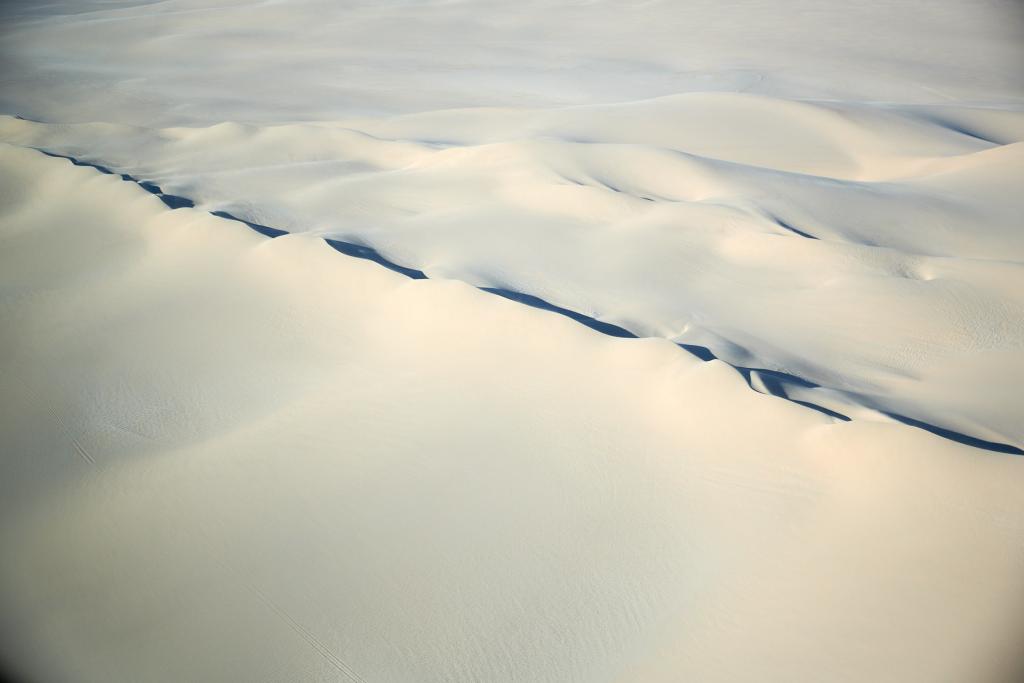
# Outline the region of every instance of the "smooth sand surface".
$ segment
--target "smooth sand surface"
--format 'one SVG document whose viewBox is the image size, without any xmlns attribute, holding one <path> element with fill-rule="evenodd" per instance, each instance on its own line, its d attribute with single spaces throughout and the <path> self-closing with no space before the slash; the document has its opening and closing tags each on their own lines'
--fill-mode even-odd
<svg viewBox="0 0 1024 683">
<path fill-rule="evenodd" d="M 1024 671 L 1024 230 L 1024 105 L 1022 15 L 1014 2 L 622 2 L 57 1 L 0 6 L 0 666 L 20 681 L 361 681 L 1015 683 Z"/>
<path fill-rule="evenodd" d="M 665 340 L 612 339 L 567 320 L 448 281 L 411 281 L 368 262 L 343 257 L 315 237 L 264 238 L 240 224 L 190 209 L 172 210 L 133 184 L 33 151 L 3 149 L 3 268 L 5 332 L 3 429 L 12 453 L 4 480 L 3 615 L 21 663 L 51 680 L 677 680 L 807 680 L 819 674 L 838 680 L 941 680 L 994 673 L 1019 634 L 1024 502 L 1019 457 L 985 453 L 906 426 L 836 420 L 750 389 L 721 361 L 701 362 Z"/>
</svg>

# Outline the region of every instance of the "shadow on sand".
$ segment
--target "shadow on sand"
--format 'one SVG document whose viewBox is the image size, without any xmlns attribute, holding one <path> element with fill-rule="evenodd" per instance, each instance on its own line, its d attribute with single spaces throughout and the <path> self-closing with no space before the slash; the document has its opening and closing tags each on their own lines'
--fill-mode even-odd
<svg viewBox="0 0 1024 683">
<path fill-rule="evenodd" d="M 850 421 L 849 417 L 823 406 L 789 397 L 786 391 L 787 384 L 813 390 L 822 386 L 797 376 L 773 370 L 738 366 L 722 361 L 739 373 L 752 390 L 793 402 L 842 421 Z M 600 333 L 617 338 L 639 338 L 636 334 L 627 329 L 582 313 L 558 306 L 536 296 L 505 288 L 477 287 L 482 291 L 534 308 L 561 315 Z M 880 411 L 900 423 L 927 431 L 943 438 L 980 449 L 1009 454 L 1024 455 L 1024 450 L 1009 444 L 988 441 L 902 415 Z M 348 256 L 371 261 L 392 271 L 413 279 L 429 279 L 423 271 L 398 264 L 388 259 L 373 247 L 331 238 L 324 238 L 326 243 L 339 252 Z M 128 174 L 117 174 L 105 166 L 39 149 L 42 153 L 52 157 L 63 158 L 75 165 L 93 168 L 104 174 L 119 175 L 123 180 L 136 183 L 145 190 L 159 197 L 169 208 L 194 207 L 194 202 L 187 198 L 163 193 L 160 187 L 150 181 L 141 181 Z M 225 211 L 212 211 L 212 215 L 241 223 L 270 239 L 288 234 L 286 231 L 245 220 Z M 707 347 L 697 345 L 677 343 L 680 348 L 704 361 L 721 360 Z M 804 237 L 816 238 L 774 218 L 782 227 Z M 755 385 L 755 377 L 764 390 Z"/>
</svg>

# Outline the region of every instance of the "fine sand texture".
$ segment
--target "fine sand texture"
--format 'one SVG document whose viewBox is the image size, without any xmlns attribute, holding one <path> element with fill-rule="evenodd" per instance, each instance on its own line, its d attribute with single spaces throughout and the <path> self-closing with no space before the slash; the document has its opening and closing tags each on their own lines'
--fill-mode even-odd
<svg viewBox="0 0 1024 683">
<path fill-rule="evenodd" d="M 1024 10 L 1012 1 L 592 1 L 59 0 L 0 4 L 0 669 L 17 682 L 187 682 L 1016 683 L 1024 676 Z"/>
</svg>

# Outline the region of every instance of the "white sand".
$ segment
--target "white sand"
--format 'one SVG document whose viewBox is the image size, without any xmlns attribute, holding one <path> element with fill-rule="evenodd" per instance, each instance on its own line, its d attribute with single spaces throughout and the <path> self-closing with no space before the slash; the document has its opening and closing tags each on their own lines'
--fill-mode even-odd
<svg viewBox="0 0 1024 683">
<path fill-rule="evenodd" d="M 1024 126 L 1019 11 L 1005 2 L 868 3 L 852 8 L 815 3 L 559 3 L 91 2 L 6 5 L 0 158 L 0 662 L 19 676 L 46 681 L 950 681 L 1009 682 L 1024 669 L 1024 458 L 998 451 L 1024 448 Z M 521 291 L 646 338 L 624 340 L 476 288 Z M 366 245 L 430 278 L 417 281 L 330 248 L 320 236 Z M 293 234 L 270 240 L 215 210 Z M 172 211 L 137 181 L 195 202 Z M 672 342 L 705 347 L 721 360 L 703 362 Z"/>
</svg>

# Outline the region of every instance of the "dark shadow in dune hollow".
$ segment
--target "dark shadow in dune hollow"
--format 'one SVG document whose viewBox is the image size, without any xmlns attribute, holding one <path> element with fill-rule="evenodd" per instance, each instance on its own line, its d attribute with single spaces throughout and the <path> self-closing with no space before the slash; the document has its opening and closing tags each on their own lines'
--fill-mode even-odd
<svg viewBox="0 0 1024 683">
<path fill-rule="evenodd" d="M 118 174 L 107 167 L 97 163 L 83 161 L 69 156 L 38 149 L 42 153 L 50 157 L 66 159 L 76 166 L 92 168 L 106 175 L 118 175 L 122 180 L 135 183 L 144 190 L 156 196 L 167 206 L 171 209 L 186 208 L 194 208 L 195 204 L 192 200 L 182 196 L 165 193 L 159 186 L 150 181 L 142 181 L 128 174 Z"/>
<path fill-rule="evenodd" d="M 977 448 L 1008 454 L 1024 455 L 1024 450 L 1008 444 L 985 440 L 911 418 L 907 416 L 884 411 L 880 411 L 889 417 L 903 424 L 919 428 L 952 441 Z"/>
<path fill-rule="evenodd" d="M 286 231 L 274 228 L 245 220 L 237 217 L 225 211 L 212 211 L 211 214 L 218 217 L 243 223 L 251 229 L 269 238 L 273 238 L 288 234 Z"/>
<path fill-rule="evenodd" d="M 820 385 L 791 374 L 767 369 L 743 367 L 722 361 L 738 372 L 752 390 L 781 398 L 843 421 L 850 421 L 849 417 L 823 406 L 789 397 L 784 387 L 788 384 L 808 389 L 820 388 Z M 617 338 L 639 338 L 636 334 L 627 329 L 569 309 L 558 306 L 536 296 L 505 288 L 493 287 L 477 287 L 482 291 L 528 306 L 561 315 L 600 333 Z M 980 449 L 1009 454 L 1024 455 L 1024 450 L 1012 445 L 985 440 L 898 414 L 880 411 L 889 417 L 903 424 L 921 429 L 952 441 Z M 373 247 L 325 237 L 325 242 L 339 252 L 348 256 L 371 261 L 392 271 L 413 279 L 429 279 L 423 271 L 398 264 L 388 259 Z M 117 174 L 105 166 L 38 149 L 48 156 L 65 159 L 74 165 L 93 168 L 105 174 L 120 176 L 123 180 L 133 182 L 159 197 L 172 209 L 184 206 L 193 207 L 194 203 L 187 198 L 165 194 L 152 182 L 140 181 L 128 174 Z M 245 220 L 225 211 L 209 212 L 214 216 L 242 223 L 251 229 L 269 238 L 287 235 L 286 231 Z M 699 345 L 676 343 L 679 347 L 703 361 L 720 360 L 709 348 Z M 793 227 L 772 216 L 773 220 L 794 233 L 813 239 L 818 239 Z M 755 373 L 766 391 L 762 391 L 754 385 L 753 377 Z"/>
<path fill-rule="evenodd" d="M 353 257 L 368 260 L 378 264 L 392 271 L 413 279 L 427 279 L 427 275 L 421 270 L 406 267 L 393 262 L 385 258 L 374 248 L 367 246 L 330 238 L 323 238 L 330 246 L 341 253 Z"/>
<path fill-rule="evenodd" d="M 817 240 L 819 238 L 811 234 L 801 230 L 795 227 L 788 222 L 777 217 L 773 217 L 775 223 L 786 230 L 805 238 Z"/>
<path fill-rule="evenodd" d="M 325 243 L 341 253 L 353 257 L 371 261 L 388 269 L 412 279 L 428 279 L 423 271 L 399 265 L 385 258 L 374 248 L 364 245 L 331 238 L 324 238 Z M 287 231 L 274 228 L 240 218 L 228 212 L 220 210 L 211 212 L 215 216 L 243 223 L 253 230 L 270 238 L 274 238 L 288 234 Z"/>
<path fill-rule="evenodd" d="M 758 392 L 785 399 L 842 421 L 851 421 L 848 416 L 823 406 L 811 402 L 790 397 L 786 389 L 786 385 L 793 385 L 806 389 L 814 389 L 821 388 L 821 385 L 791 374 L 773 370 L 732 365 L 739 372 L 751 389 Z M 755 375 L 763 387 L 763 391 L 754 384 Z"/>
</svg>

